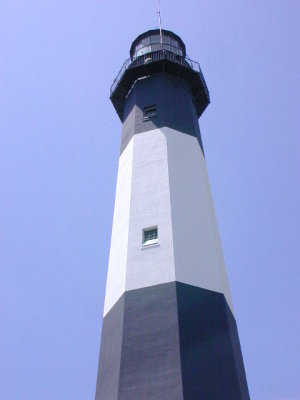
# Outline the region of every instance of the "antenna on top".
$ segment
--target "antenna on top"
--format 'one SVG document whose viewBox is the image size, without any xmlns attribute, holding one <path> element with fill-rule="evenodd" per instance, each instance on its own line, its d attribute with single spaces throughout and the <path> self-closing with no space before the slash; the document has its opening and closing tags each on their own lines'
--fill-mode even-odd
<svg viewBox="0 0 300 400">
<path fill-rule="evenodd" d="M 159 20 L 160 36 L 160 40 L 161 46 L 162 48 L 162 29 L 161 20 L 160 5 L 160 0 L 158 0 L 158 5 L 157 12 Z"/>
</svg>

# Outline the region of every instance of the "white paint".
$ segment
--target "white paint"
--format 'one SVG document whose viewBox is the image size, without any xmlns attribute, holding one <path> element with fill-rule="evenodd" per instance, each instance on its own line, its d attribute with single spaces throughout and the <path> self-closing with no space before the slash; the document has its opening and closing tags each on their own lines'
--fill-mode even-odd
<svg viewBox="0 0 300 400">
<path fill-rule="evenodd" d="M 104 317 L 107 313 L 125 291 L 126 269 L 127 256 L 130 207 L 131 190 L 133 155 L 133 141 L 132 139 L 120 156 L 119 163 L 115 202 L 113 223 L 109 261 L 104 309 Z"/>
<path fill-rule="evenodd" d="M 167 144 L 166 137 L 160 129 L 154 130 L 134 135 L 133 165 L 132 180 L 132 194 L 131 201 L 126 282 L 126 290 L 136 289 L 168 282 L 175 280 L 174 256 L 172 236 L 172 226 L 170 200 L 169 185 Z M 158 231 L 158 240 L 159 246 L 151 246 L 142 248 L 143 230 L 157 225 Z"/>
<path fill-rule="evenodd" d="M 223 256 L 208 178 L 205 160 L 197 139 L 196 138 L 169 128 L 162 128 L 167 139 L 171 205 L 173 233 L 173 241 L 175 260 L 176 280 L 185 283 L 224 294 L 233 313 L 233 308 Z"/>
<path fill-rule="evenodd" d="M 104 312 L 104 316 L 122 295 L 126 291 L 174 281 L 178 281 L 224 294 L 233 313 L 232 304 L 209 184 L 205 162 L 200 146 L 196 138 L 169 128 L 162 128 L 134 135 L 120 157 L 109 265 Z M 143 229 L 158 226 L 158 244 L 143 247 Z"/>
</svg>

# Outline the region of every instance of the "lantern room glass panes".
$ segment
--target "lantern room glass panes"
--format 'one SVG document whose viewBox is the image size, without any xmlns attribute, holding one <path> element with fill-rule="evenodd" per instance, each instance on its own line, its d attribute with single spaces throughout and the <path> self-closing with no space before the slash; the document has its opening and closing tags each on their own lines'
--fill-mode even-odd
<svg viewBox="0 0 300 400">
<path fill-rule="evenodd" d="M 143 39 L 138 43 L 136 44 L 133 59 L 135 59 L 146 54 L 162 50 L 165 50 L 180 56 L 183 56 L 183 51 L 180 45 L 177 41 L 171 37 L 163 33 L 162 40 L 162 44 L 161 41 L 160 35 L 156 34 Z"/>
<path fill-rule="evenodd" d="M 150 35 L 149 37 L 143 39 L 142 42 L 143 46 L 151 45 L 150 44 L 150 37 L 151 39 Z"/>
<path fill-rule="evenodd" d="M 170 44 L 170 37 L 169 36 L 163 35 L 162 40 L 163 43 L 166 44 Z"/>
<path fill-rule="evenodd" d="M 157 44 L 152 44 L 151 47 L 151 51 L 157 51 L 161 50 L 161 44 L 159 43 Z"/>
<path fill-rule="evenodd" d="M 151 44 L 160 43 L 160 35 L 152 35 L 151 38 Z"/>
</svg>

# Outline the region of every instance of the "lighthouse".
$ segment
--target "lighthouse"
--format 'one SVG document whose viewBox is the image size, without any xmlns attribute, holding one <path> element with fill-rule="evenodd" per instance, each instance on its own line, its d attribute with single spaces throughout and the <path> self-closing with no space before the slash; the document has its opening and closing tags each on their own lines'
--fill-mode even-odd
<svg viewBox="0 0 300 400">
<path fill-rule="evenodd" d="M 130 57 L 124 64 L 112 85 L 110 97 L 117 114 L 122 123 L 122 132 L 104 309 L 96 394 L 96 400 L 247 400 L 249 395 L 238 334 L 208 178 L 203 147 L 198 120 L 210 101 L 207 87 L 199 65 L 187 57 L 185 45 L 180 37 L 170 31 L 155 29 L 139 35 L 132 43 Z"/>
</svg>

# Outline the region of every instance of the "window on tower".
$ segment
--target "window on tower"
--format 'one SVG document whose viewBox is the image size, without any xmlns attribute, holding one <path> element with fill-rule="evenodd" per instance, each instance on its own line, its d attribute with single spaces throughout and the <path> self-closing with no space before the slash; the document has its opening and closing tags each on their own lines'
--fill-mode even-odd
<svg viewBox="0 0 300 400">
<path fill-rule="evenodd" d="M 152 118 L 157 115 L 156 112 L 156 106 L 154 105 L 147 107 L 144 108 L 143 115 L 143 120 L 146 121 L 150 120 Z"/>
<path fill-rule="evenodd" d="M 143 230 L 143 246 L 146 246 L 158 243 L 158 228 L 156 227 L 151 227 L 153 228 L 148 228 Z"/>
</svg>

